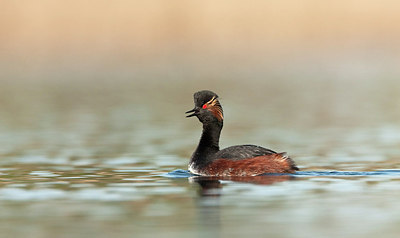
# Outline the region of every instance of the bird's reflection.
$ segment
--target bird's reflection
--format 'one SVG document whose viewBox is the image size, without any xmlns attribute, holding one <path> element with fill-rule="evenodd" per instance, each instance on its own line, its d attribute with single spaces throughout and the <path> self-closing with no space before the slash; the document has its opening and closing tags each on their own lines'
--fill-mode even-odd
<svg viewBox="0 0 400 238">
<path fill-rule="evenodd" d="M 222 224 L 224 219 L 221 215 L 221 211 L 223 207 L 220 199 L 222 194 L 223 184 L 221 181 L 231 181 L 264 185 L 271 185 L 280 182 L 291 180 L 293 177 L 289 175 L 262 175 L 264 176 L 242 177 L 213 177 L 197 176 L 189 177 L 189 182 L 199 184 L 199 195 L 196 200 L 199 217 L 200 230 L 199 231 L 200 237 L 217 238 L 221 237 Z"/>
<path fill-rule="evenodd" d="M 280 182 L 288 181 L 289 180 L 294 179 L 293 176 L 287 175 L 261 175 L 263 176 L 240 177 L 216 177 L 196 176 L 190 177 L 188 181 L 199 184 L 199 195 L 202 197 L 213 197 L 220 196 L 222 189 L 223 185 L 222 185 L 221 181 L 231 181 L 238 182 L 255 184 L 262 185 L 271 185 Z"/>
</svg>

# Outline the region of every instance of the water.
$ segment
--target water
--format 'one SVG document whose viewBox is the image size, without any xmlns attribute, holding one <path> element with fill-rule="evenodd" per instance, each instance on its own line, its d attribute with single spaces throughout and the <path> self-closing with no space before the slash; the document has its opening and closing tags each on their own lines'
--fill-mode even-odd
<svg viewBox="0 0 400 238">
<path fill-rule="evenodd" d="M 215 179 L 193 176 L 186 171 L 189 157 L 196 145 L 200 132 L 200 125 L 197 120 L 184 118 L 184 111 L 192 108 L 192 93 L 204 83 L 179 81 L 160 85 L 123 82 L 98 84 L 35 83 L 25 85 L 11 84 L 1 88 L 0 149 L 0 237 L 237 237 L 250 236 L 267 237 L 397 237 L 400 232 L 400 163 L 400 125 L 395 123 L 400 119 L 393 102 L 400 99 L 389 82 L 384 86 L 363 83 L 351 90 L 341 86 L 343 82 L 333 83 L 329 86 L 317 82 L 309 89 L 293 90 L 289 81 L 275 84 L 256 82 L 260 88 L 269 88 L 272 94 L 267 94 L 248 82 L 225 89 L 225 83 L 212 85 L 221 96 L 225 114 L 225 122 L 220 147 L 243 143 L 259 144 L 280 151 L 288 151 L 302 170 L 293 175 L 268 175 L 252 178 Z M 237 93 L 251 91 L 242 97 L 237 97 Z M 383 91 L 390 100 L 378 93 Z M 285 91 L 287 98 L 279 97 Z"/>
</svg>

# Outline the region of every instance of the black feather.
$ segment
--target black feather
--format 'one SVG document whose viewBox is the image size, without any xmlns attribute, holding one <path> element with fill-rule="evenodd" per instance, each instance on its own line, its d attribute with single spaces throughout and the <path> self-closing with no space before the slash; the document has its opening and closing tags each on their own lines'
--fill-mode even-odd
<svg viewBox="0 0 400 238">
<path fill-rule="evenodd" d="M 275 154 L 276 154 L 276 152 L 272 150 L 264 148 L 264 147 L 253 145 L 237 145 L 239 146 L 234 146 L 228 147 L 219 151 L 215 154 L 214 158 L 221 158 L 233 160 L 239 160 L 249 158 L 266 155 Z"/>
</svg>

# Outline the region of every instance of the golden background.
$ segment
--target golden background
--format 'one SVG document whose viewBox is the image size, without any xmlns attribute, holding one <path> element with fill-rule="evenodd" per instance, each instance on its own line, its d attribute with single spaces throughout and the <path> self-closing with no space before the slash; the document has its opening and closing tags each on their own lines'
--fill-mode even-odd
<svg viewBox="0 0 400 238">
<path fill-rule="evenodd" d="M 165 79 L 174 78 L 193 79 L 197 77 L 221 78 L 240 73 L 247 81 L 275 71 L 282 72 L 326 74 L 320 78 L 356 78 L 360 79 L 375 78 L 377 74 L 398 75 L 400 54 L 400 3 L 396 1 L 367 1 L 363 0 L 333 1 L 306 0 L 296 1 L 237 1 L 233 0 L 211 1 L 160 0 L 138 1 L 65 1 L 42 0 L 38 1 L 2 1 L 0 19 L 0 65 L 3 77 L 8 79 L 69 80 L 76 78 L 83 80 L 96 78 L 100 74 L 117 79 L 123 78 L 160 80 L 159 75 Z"/>
</svg>

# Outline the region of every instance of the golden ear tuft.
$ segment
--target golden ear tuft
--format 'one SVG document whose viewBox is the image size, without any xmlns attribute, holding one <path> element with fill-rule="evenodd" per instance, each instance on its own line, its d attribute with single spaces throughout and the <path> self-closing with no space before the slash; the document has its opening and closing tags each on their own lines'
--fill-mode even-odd
<svg viewBox="0 0 400 238">
<path fill-rule="evenodd" d="M 223 119 L 223 111 L 221 105 L 215 95 L 213 98 L 206 103 L 209 106 L 207 107 L 219 121 L 222 121 Z"/>
<path fill-rule="evenodd" d="M 216 98 L 214 95 L 209 101 L 204 104 L 212 105 L 212 104 L 216 99 Z"/>
</svg>

